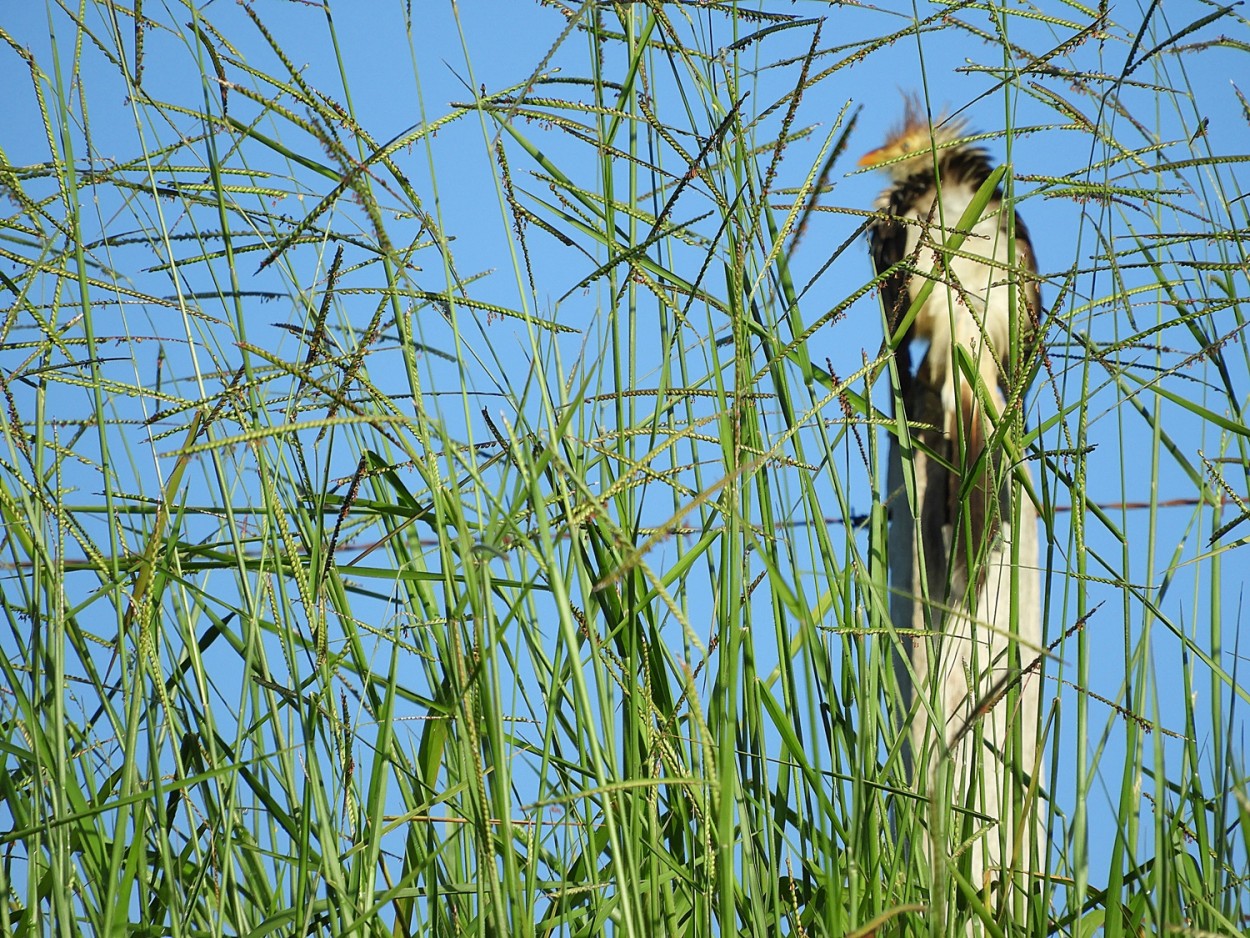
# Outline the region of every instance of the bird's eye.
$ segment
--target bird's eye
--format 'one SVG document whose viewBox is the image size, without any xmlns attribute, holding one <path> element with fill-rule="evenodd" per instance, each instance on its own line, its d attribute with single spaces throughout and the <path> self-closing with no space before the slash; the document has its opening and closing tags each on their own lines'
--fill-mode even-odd
<svg viewBox="0 0 1250 938">
<path fill-rule="evenodd" d="M 901 147 L 902 152 L 906 153 L 910 151 L 912 147 L 910 141 L 903 141 Z"/>
</svg>

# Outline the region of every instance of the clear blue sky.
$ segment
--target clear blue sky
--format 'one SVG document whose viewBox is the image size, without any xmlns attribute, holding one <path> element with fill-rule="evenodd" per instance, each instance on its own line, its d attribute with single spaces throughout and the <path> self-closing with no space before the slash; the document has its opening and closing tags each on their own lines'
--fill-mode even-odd
<svg viewBox="0 0 1250 938">
<path fill-rule="evenodd" d="M 334 19 L 348 90 L 328 44 L 325 15 L 315 6 L 293 3 L 257 3 L 266 24 L 312 84 L 351 102 L 360 122 L 382 141 L 426 119 L 435 119 L 482 85 L 490 92 L 527 80 L 565 26 L 560 13 L 516 0 L 461 2 L 457 21 L 450 3 L 417 0 L 418 25 L 406 33 L 402 3 L 337 4 Z M 901 93 L 926 87 L 936 108 L 959 107 L 976 130 L 995 131 L 1007 125 L 1051 125 L 1049 130 L 1017 137 L 1011 155 L 1021 195 L 1043 186 L 1031 176 L 1080 178 L 1108 152 L 1085 131 L 1057 129 L 1057 109 L 1022 94 L 1013 106 L 981 66 L 998 64 L 994 45 L 952 40 L 949 32 L 901 39 L 825 80 L 808 94 L 799 122 L 830 122 L 846 105 L 863 108 L 851 150 L 835 170 L 824 203 L 868 208 L 882 181 L 872 174 L 853 173 L 855 157 L 879 143 L 900 113 Z M 416 147 L 402 163 L 455 242 L 453 250 L 462 275 L 496 271 L 476 288 L 478 296 L 508 305 L 517 303 L 506 220 L 499 211 L 493 162 L 482 126 L 469 117 L 440 131 L 433 145 L 434 179 L 424 151 Z M 1193 105 L 1157 110 L 1149 88 L 1123 87 L 1134 117 L 1166 141 L 1188 140 L 1207 118 L 1205 141 L 1214 153 L 1250 153 L 1250 130 L 1234 91 L 1237 57 L 1217 47 L 1183 57 L 1161 54 L 1135 69 L 1129 79 L 1193 90 Z M 1142 205 L 1101 207 L 1065 198 L 1032 197 L 1021 206 L 1044 272 L 1088 266 L 1102 235 L 1124 234 L 1130 224 L 1154 232 Z M 1144 423 L 1105 391 L 1091 431 L 1089 498 L 1105 504 L 1148 500 L 1150 439 Z M 88 53 L 84 72 L 96 159 L 127 159 L 139 151 L 139 138 L 121 84 Z M 46 160 L 47 146 L 29 91 L 29 71 L 17 55 L 0 51 L 0 85 L 13 90 L 0 143 L 11 164 Z M 764 4 L 770 10 L 826 19 L 821 43 L 826 49 L 905 27 L 912 15 L 812 2 Z M 154 30 L 147 34 L 145 87 L 161 99 L 197 102 L 205 91 L 189 62 L 185 39 Z M 1123 74 L 1131 51 L 1122 36 L 1136 32 L 1146 4 L 1117 4 L 1112 11 L 1120 25 L 1105 40 L 1095 34 L 1051 64 L 1088 73 Z M 1116 698 L 1125 636 L 1141 626 L 1140 608 L 1120 609 L 1117 590 L 1107 588 L 1108 605 L 1089 625 L 1095 647 L 1107 650 L 1090 682 L 1100 694 Z M 875 298 L 867 296 L 836 335 L 812 341 L 813 358 L 829 356 L 840 373 L 852 373 L 881 342 Z M 576 295 L 556 309 L 555 300 L 588 271 L 550 240 L 530 239 L 548 272 L 569 264 L 567 277 L 544 280 L 541 315 L 581 316 Z M 814 219 L 796 259 L 800 274 L 813 272 L 856 227 L 848 215 L 826 214 Z M 0 25 L 47 66 L 50 20 L 42 4 L 6 4 Z M 1162 608 L 1179 623 L 1202 630 L 1210 609 L 1204 585 L 1191 580 L 1193 565 L 1181 567 Z M 1128 127 L 1129 118 L 1077 93 L 1068 81 L 1040 73 L 1022 78 L 1066 97 L 1125 141 L 1142 147 L 1146 142 Z M 1196 557 L 1207 535 L 1192 528 L 1210 517 L 1189 507 L 1162 510 L 1156 537 L 1163 546 L 1184 543 L 1182 558 Z M 204 14 L 268 69 L 275 64 L 237 4 L 203 3 Z M 1206 3 L 1181 1 L 1160 5 L 1135 55 L 1146 51 L 1213 9 Z M 1179 693 L 1179 644 L 1157 628 L 1155 649 L 1162 723 L 1167 727 Z M 1219 455 L 1216 433 L 1169 403 L 1167 427 L 1189 460 Z M 498 362 L 480 365 L 491 375 L 476 382 L 482 392 L 520 382 L 506 373 L 512 349 L 525 349 L 524 330 L 503 326 L 493 333 Z M 1029 419 L 1036 426 L 1080 393 L 1067 380 L 1071 363 L 1057 357 L 1058 388 L 1037 388 Z M 1234 552 L 1225 567 L 1223 616 L 1229 647 L 1240 632 L 1240 600 L 1247 580 Z M 1035 52 L 1051 49 L 1071 34 L 1064 28 L 1013 17 L 1011 38 Z M 1135 552 L 1145 541 L 1146 512 L 1112 513 L 1130 528 L 1130 570 L 1144 586 L 1158 587 L 1162 574 L 1147 571 Z M 821 284 L 833 302 L 872 276 L 865 250 L 857 265 L 838 264 Z M 794 30 L 756 46 L 760 63 L 804 52 L 811 31 Z M 778 186 L 798 185 L 823 131 L 789 153 Z M 1193 498 L 1194 486 L 1174 466 L 1166 465 L 1159 478 L 1159 499 Z M 1219 395 L 1206 397 L 1207 366 L 1198 361 L 1184 368 L 1183 391 L 1219 409 Z M 753 91 L 749 111 L 783 92 L 791 72 L 765 71 Z M 580 74 L 585 39 L 573 35 L 555 52 L 550 65 Z M 1107 315 L 1074 323 L 1104 342 L 1127 330 L 1126 324 Z M 264 327 L 288 311 L 272 303 L 257 316 L 258 333 L 294 349 L 294 341 Z M 1244 22 L 1229 19 L 1186 38 L 1196 43 L 1241 29 L 1241 40 L 1250 40 Z M 63 69 L 70 65 L 72 30 L 64 15 L 53 13 Z M 1106 272 L 1079 281 L 1077 292 L 1103 296 L 1113 291 Z M 1091 544 L 1118 562 L 1123 551 L 1090 522 Z M 1192 211 L 1212 211 L 1213 188 L 1183 197 Z M 563 147 L 561 136 L 530 123 L 525 129 L 545 147 Z M 1058 18 L 1077 16 L 1066 3 L 1046 3 L 1043 11 Z M 126 324 L 137 334 L 163 328 L 157 319 Z M 1157 226 L 1168 232 L 1191 222 L 1182 216 L 1169 216 Z M 1049 623 L 1052 638 L 1072 619 L 1070 608 Z M 803 315 L 812 320 L 824 310 L 815 290 Z M 1141 323 L 1152 322 L 1154 296 L 1142 296 Z M 963 19 L 990 28 L 983 14 L 965 10 Z M 1007 158 L 1002 139 L 987 144 L 997 159 Z M 1058 542 L 1066 545 L 1066 516 L 1059 516 Z M 431 288 L 440 289 L 439 271 L 425 271 Z M 1248 169 L 1231 167 L 1246 192 Z M 842 57 L 834 52 L 816 62 L 822 68 Z M 1054 302 L 1060 284 L 1051 283 L 1044 299 Z M 1233 375 L 1243 393 L 1247 386 L 1245 371 Z M 1183 146 L 1165 151 L 1174 159 L 1188 151 Z M 96 224 L 113 223 L 106 206 Z M 1140 271 L 1128 271 L 1129 282 L 1143 282 Z M 727 35 L 708 40 L 711 47 L 729 42 Z M 1221 662 L 1231 670 L 1235 663 L 1227 651 Z M 1112 801 L 1118 778 L 1107 780 Z M 1169 334 L 1185 352 L 1184 336 Z M 1057 433 L 1047 445 L 1065 446 Z"/>
</svg>

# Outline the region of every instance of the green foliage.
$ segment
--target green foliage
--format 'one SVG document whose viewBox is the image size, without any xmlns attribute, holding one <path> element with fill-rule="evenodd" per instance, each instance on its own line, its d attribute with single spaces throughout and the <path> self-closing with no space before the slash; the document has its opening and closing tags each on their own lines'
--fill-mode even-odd
<svg viewBox="0 0 1250 938">
<path fill-rule="evenodd" d="M 1231 934 L 1246 928 L 1250 800 L 1245 794 L 1239 549 L 1246 544 L 1248 453 L 1244 156 L 1221 151 L 1207 113 L 1238 121 L 1250 110 L 1234 86 L 1198 94 L 1189 63 L 1246 61 L 1238 11 L 1195 4 L 1186 22 L 1125 10 L 1125 21 L 1079 5 L 942 4 L 902 17 L 834 4 L 544 2 L 462 24 L 462 5 L 119 5 L 101 0 L 2 26 L 10 117 L 0 140 L 3 191 L 0 502 L 4 531 L 0 930 L 11 935 L 963 935 L 968 927 L 997 935 Z M 898 109 L 890 63 L 959 49 L 958 100 L 1002 116 L 1007 190 L 1034 228 L 1049 306 L 1024 434 L 1002 442 L 1031 461 L 1043 524 L 1048 652 L 1042 717 L 1052 870 L 1003 900 L 910 848 L 922 816 L 902 771 L 885 566 L 884 452 L 890 430 L 890 359 L 861 235 L 871 196 L 847 200 L 844 175 Z M 496 87 L 490 52 L 477 52 L 487 29 L 508 29 L 527 66 Z M 425 91 L 452 71 L 460 89 L 450 103 Z M 977 834 L 991 820 L 953 812 L 949 826 Z M 1053 173 L 1023 153 L 1052 140 Z M 916 80 L 949 77 L 920 63 Z"/>
</svg>

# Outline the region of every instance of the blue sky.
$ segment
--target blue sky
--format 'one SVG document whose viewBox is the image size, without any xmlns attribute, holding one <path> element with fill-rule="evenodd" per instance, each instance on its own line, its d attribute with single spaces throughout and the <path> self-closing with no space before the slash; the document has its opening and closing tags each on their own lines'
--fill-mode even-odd
<svg viewBox="0 0 1250 938">
<path fill-rule="evenodd" d="M 1076 92 L 1071 81 L 1041 71 L 1015 79 L 1039 87 L 1035 96 L 999 90 L 997 47 L 948 30 L 897 41 L 832 74 L 807 94 L 798 120 L 818 127 L 787 154 L 778 186 L 798 185 L 827 129 L 845 108 L 862 108 L 850 149 L 835 168 L 823 204 L 868 209 L 883 180 L 855 170 L 855 157 L 880 143 L 901 112 L 901 93 L 926 88 L 935 110 L 959 109 L 974 129 L 995 133 L 1008 124 L 1047 128 L 1015 137 L 1009 155 L 1042 271 L 1088 269 L 1104 238 L 1183 229 L 1191 220 L 1173 213 L 1151 219 L 1146 204 L 1105 206 L 1047 195 L 1059 187 L 1037 177 L 1087 178 L 1109 151 L 1084 129 L 1061 129 L 1058 96 L 1129 144 L 1144 147 L 1151 133 L 1170 143 L 1165 158 L 1181 159 L 1201 125 L 1211 152 L 1242 156 L 1250 151 L 1250 132 L 1233 87 L 1242 59 L 1217 46 L 1179 57 L 1164 52 L 1135 66 L 1120 89 L 1126 112 Z M 350 105 L 375 138 L 383 141 L 470 99 L 478 86 L 493 92 L 527 80 L 553 47 L 548 68 L 569 76 L 584 71 L 585 38 L 560 36 L 566 22 L 558 10 L 513 2 L 424 3 L 410 31 L 399 3 L 334 6 L 338 58 L 329 44 L 326 15 L 315 6 L 292 3 L 258 4 L 263 20 L 311 83 Z M 501 208 L 493 152 L 494 127 L 470 115 L 400 157 L 427 209 L 441 219 L 462 277 L 488 271 L 474 294 L 508 306 L 531 302 L 513 274 L 511 220 Z M 1201 556 L 1211 513 L 1184 505 L 1160 510 L 1153 554 L 1147 554 L 1147 512 L 1108 509 L 1130 534 L 1125 544 L 1115 543 L 1090 522 L 1090 543 L 1149 589 L 1166 581 L 1160 565 L 1179 544 L 1179 564 L 1161 605 L 1174 621 L 1205 635 L 1204 617 L 1223 616 L 1229 646 L 1239 632 L 1244 576 L 1235 550 L 1225 565 L 1221 610 L 1213 610 Z M 1150 472 L 1151 442 L 1145 423 L 1113 391 L 1102 390 L 1092 411 L 1089 498 L 1110 507 L 1126 502 L 1193 498 L 1194 485 L 1165 454 L 1157 477 Z M 1114 5 L 1118 26 L 1088 38 L 1050 63 L 1079 72 L 1123 75 L 1138 57 L 1213 9 L 1203 2 L 1176 2 L 1154 10 L 1137 46 L 1125 38 L 1138 34 L 1146 5 Z M 96 159 L 129 158 L 156 128 L 136 127 L 123 85 L 89 53 L 84 73 Z M 825 19 L 817 68 L 831 65 L 863 38 L 906 27 L 914 14 L 811 2 L 765 4 L 770 10 Z M 596 294 L 567 291 L 592 267 L 553 241 L 533 236 L 542 278 L 532 313 L 578 324 L 593 319 Z M 469 384 L 484 395 L 520 390 L 528 370 L 526 333 L 510 321 L 464 340 L 480 356 L 468 364 Z M 1144 626 L 1140 607 L 1119 605 L 1117 589 L 1093 585 L 1090 600 L 1110 599 L 1088 627 L 1096 662 L 1088 680 L 1103 696 L 1117 697 L 1126 637 Z M 188 63 L 201 51 L 183 35 L 149 31 L 145 86 L 164 100 L 200 101 L 215 92 Z M 811 343 L 813 359 L 829 357 L 839 374 L 853 373 L 881 344 L 876 298 L 867 295 L 845 320 Z M 1063 305 L 1072 327 L 1106 343 L 1133 330 L 1119 312 L 1073 313 L 1089 297 L 1106 296 L 1113 289 L 1106 269 L 1082 275 Z M 28 91 L 16 91 L 2 143 L 9 162 L 20 164 L 46 159 L 47 145 Z M 856 249 L 814 284 L 804 301 L 807 322 L 872 276 L 866 250 Z M 803 283 L 859 224 L 850 214 L 817 215 L 793 261 Z M 1029 420 L 1036 427 L 1080 397 L 1073 348 L 1056 343 L 1054 384 L 1034 389 Z M 1221 455 L 1217 430 L 1164 400 L 1165 425 L 1190 463 Z M 1157 625 L 1153 642 L 1162 724 L 1168 726 L 1180 695 L 1179 644 Z M 1161 175 L 1188 192 L 1175 198 L 1189 211 L 1212 212 L 1224 202 L 1244 229 L 1246 204 L 1220 194 L 1209 174 Z M 49 64 L 48 12 L 30 2 L 5 9 L 4 30 Z M 219 1 L 200 8 L 265 69 L 276 64 L 237 5 Z M 1182 366 L 1166 385 L 1175 393 L 1224 412 L 1205 361 Z M 1060 45 L 1072 31 L 1039 19 L 1012 18 L 1012 39 L 1037 53 Z M 748 113 L 757 113 L 788 89 L 793 70 L 764 69 L 750 89 Z M 749 48 L 761 64 L 804 52 L 812 31 L 795 29 Z M 291 312 L 289 303 L 260 305 L 252 339 L 295 350 L 295 340 L 267 326 Z M 587 158 L 551 129 L 529 122 L 521 129 L 570 168 Z M 155 379 L 157 346 L 138 343 L 134 360 L 117 366 L 137 384 Z M 118 318 L 117 333 L 169 335 L 170 324 L 151 311 Z M 0 58 L 0 82 L 11 89 L 30 89 L 29 73 L 21 59 L 7 50 Z M 1071 583 L 1057 576 L 1050 637 L 1076 617 L 1062 596 Z M 1174 365 L 1191 351 L 1192 339 L 1171 331 L 1160 342 L 1165 360 Z M 1228 19 L 1196 31 L 1184 41 L 1197 43 L 1246 29 L 1244 21 Z M 51 14 L 64 68 L 68 68 L 72 30 L 62 14 Z M 1240 193 L 1247 189 L 1245 165 L 1222 166 L 1223 184 Z M 101 204 L 93 224 L 105 230 L 126 214 L 120 205 Z M 1068 514 L 1056 520 L 1057 563 L 1066 569 Z M 1157 296 L 1143 292 L 1138 312 L 1144 325 L 1160 314 Z M 1046 15 L 1077 20 L 1080 12 L 1068 3 L 1043 4 Z M 442 271 L 424 269 L 415 274 L 426 289 L 442 289 Z M 255 287 L 281 287 L 282 275 L 273 271 L 249 277 Z M 1234 355 L 1238 393 L 1247 389 L 1244 355 Z M 706 34 L 706 48 L 722 49 L 734 36 Z M 427 339 L 450 348 L 447 331 L 435 324 Z M 514 149 L 509 154 L 518 175 L 534 167 Z M 457 373 L 432 361 L 431 378 L 450 380 Z M 1003 138 L 986 143 L 997 159 L 1008 158 Z M 1048 304 L 1062 294 L 1058 276 L 1044 291 Z M 962 17 L 989 30 L 989 20 L 972 9 Z M 1046 438 L 1052 450 L 1067 445 L 1057 429 Z M 1131 82 L 1178 88 L 1176 97 Z M 1108 801 L 1114 805 L 1119 778 L 1108 778 Z M 1142 271 L 1128 268 L 1129 283 L 1146 284 Z M 454 401 L 442 412 L 450 420 L 460 419 Z M 1144 393 L 1137 400 L 1149 410 L 1157 399 Z M 1147 366 L 1157 351 L 1136 350 Z M 463 432 L 483 432 L 470 417 Z M 1069 660 L 1063 677 L 1076 680 Z"/>
</svg>

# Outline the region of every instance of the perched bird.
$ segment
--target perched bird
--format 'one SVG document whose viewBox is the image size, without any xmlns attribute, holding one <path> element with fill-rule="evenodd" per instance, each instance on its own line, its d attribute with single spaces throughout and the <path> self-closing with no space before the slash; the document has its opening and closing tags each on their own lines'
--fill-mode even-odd
<svg viewBox="0 0 1250 938">
<path fill-rule="evenodd" d="M 889 174 L 892 184 L 879 196 L 875 208 L 884 214 L 869 227 L 872 258 L 878 274 L 889 274 L 880 287 L 892 333 L 928 287 L 929 292 L 895 347 L 902 398 L 906 399 L 912 386 L 910 342 L 917 338 L 929 341 L 924 380 L 940 391 L 947 434 L 962 441 L 959 485 L 951 487 L 953 517 L 956 501 L 968 506 L 955 542 L 961 575 L 987 542 L 995 522 L 991 480 L 982 457 L 989 428 L 982 404 L 989 391 L 1007 388 L 1013 370 L 1012 335 L 1018 336 L 1016 350 L 1028 348 L 1041 309 L 1034 256 L 1025 226 L 1018 216 L 1003 211 L 1002 192 L 996 188 L 983 211 L 961 228 L 961 220 L 994 170 L 985 149 L 959 142 L 966 126 L 959 120 L 930 125 L 918 101 L 908 99 L 903 122 L 886 144 L 862 157 L 858 165 L 877 167 Z M 959 348 L 973 367 L 964 374 L 955 355 Z"/>
<path fill-rule="evenodd" d="M 968 843 L 973 881 L 999 879 L 1003 869 L 1037 871 L 1044 856 L 1034 771 L 1039 764 L 1037 733 L 1038 676 L 1025 670 L 1041 651 L 1036 511 L 1017 485 L 996 432 L 1009 402 L 1019 406 L 1018 382 L 1025 376 L 1041 308 L 1033 250 L 1022 220 L 1005 209 L 1002 191 L 990 188 L 994 169 L 984 148 L 961 141 L 966 127 L 960 120 L 931 124 L 917 101 L 909 99 L 903 122 L 884 145 L 859 160 L 890 175 L 890 184 L 878 198 L 868 234 L 899 378 L 896 402 L 910 431 L 892 444 L 889 468 L 891 617 L 907 652 L 897 659 L 909 730 L 908 772 L 921 764 L 924 792 L 972 812 L 933 812 L 932 826 L 952 817 L 963 829 L 951 832 L 930 828 L 927 847 Z M 913 374 L 911 358 L 915 340 L 927 341 L 927 351 Z M 1038 824 L 1017 824 L 1020 817 L 1033 817 Z M 951 772 L 938 772 L 947 758 Z"/>
</svg>

